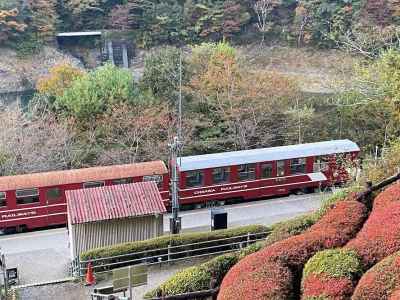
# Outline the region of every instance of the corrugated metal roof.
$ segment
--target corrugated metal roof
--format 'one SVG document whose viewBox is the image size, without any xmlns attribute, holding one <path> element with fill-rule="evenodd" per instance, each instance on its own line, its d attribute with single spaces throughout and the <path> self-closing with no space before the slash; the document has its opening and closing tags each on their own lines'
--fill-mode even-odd
<svg viewBox="0 0 400 300">
<path fill-rule="evenodd" d="M 180 161 L 180 170 L 185 171 L 226 166 L 253 163 L 264 161 L 271 161 L 313 156 L 326 155 L 337 153 L 351 152 L 360 150 L 356 143 L 349 140 L 331 140 L 333 141 L 328 141 L 313 143 L 285 146 L 259 149 L 238 151 L 194 156 L 189 156 L 178 159 L 178 164 Z"/>
<path fill-rule="evenodd" d="M 67 204 L 69 216 L 72 224 L 77 224 L 107 220 L 148 215 L 163 214 L 166 212 L 160 193 L 155 182 L 141 182 L 137 183 L 117 185 L 83 189 L 66 191 Z"/>
<path fill-rule="evenodd" d="M 155 161 L 149 162 L 121 165 L 106 166 L 69 170 L 48 172 L 11 176 L 0 177 L 0 191 L 37 187 L 54 186 L 92 181 L 112 179 L 135 177 L 158 174 L 158 175 L 165 174 L 168 172 L 164 162 L 160 161 Z"/>
</svg>

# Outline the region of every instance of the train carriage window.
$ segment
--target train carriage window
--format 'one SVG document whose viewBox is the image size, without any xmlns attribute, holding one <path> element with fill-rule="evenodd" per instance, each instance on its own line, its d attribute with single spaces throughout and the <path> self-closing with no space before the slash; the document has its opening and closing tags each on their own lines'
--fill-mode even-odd
<svg viewBox="0 0 400 300">
<path fill-rule="evenodd" d="M 124 184 L 128 184 L 133 182 L 133 178 L 122 178 L 120 179 L 116 179 L 112 180 L 112 184 L 115 185 Z"/>
<path fill-rule="evenodd" d="M 244 165 L 239 165 L 238 168 L 238 177 L 240 181 L 250 180 L 255 179 L 255 169 L 256 165 L 254 164 L 248 164 Z"/>
<path fill-rule="evenodd" d="M 273 177 L 273 167 L 272 163 L 263 163 L 261 166 L 261 177 L 264 178 L 269 178 Z"/>
<path fill-rule="evenodd" d="M 46 195 L 46 199 L 50 201 L 59 200 L 61 198 L 62 194 L 61 189 L 57 187 L 55 187 L 47 190 Z"/>
<path fill-rule="evenodd" d="M 87 182 L 83 183 L 83 187 L 86 188 L 88 188 L 101 187 L 105 185 L 105 182 L 103 181 L 94 181 L 90 182 Z"/>
<path fill-rule="evenodd" d="M 16 197 L 17 203 L 18 205 L 23 204 L 28 204 L 35 203 L 39 202 L 39 192 L 37 188 L 33 188 L 29 189 L 24 189 L 16 190 Z"/>
<path fill-rule="evenodd" d="M 161 175 L 145 175 L 147 176 L 143 176 L 143 180 L 141 181 L 145 182 L 150 181 L 154 181 L 156 182 L 158 187 L 161 188 L 162 186 L 163 180 L 163 176 Z"/>
<path fill-rule="evenodd" d="M 214 183 L 224 183 L 229 182 L 230 176 L 230 168 L 228 167 L 223 167 L 219 168 L 214 168 L 212 172 L 213 180 Z"/>
<path fill-rule="evenodd" d="M 285 174 L 285 161 L 281 160 L 282 161 L 277 161 L 277 176 L 279 177 L 283 177 Z"/>
<path fill-rule="evenodd" d="M 7 205 L 6 200 L 6 193 L 4 192 L 0 192 L 0 207 L 3 207 Z"/>
<path fill-rule="evenodd" d="M 205 183 L 203 183 L 204 179 L 203 171 L 199 171 L 201 170 L 197 171 L 190 171 L 186 172 L 186 187 L 192 187 L 201 186 Z"/>
<path fill-rule="evenodd" d="M 316 172 L 326 171 L 328 168 L 328 161 L 329 161 L 328 157 L 324 156 L 317 156 L 319 157 L 315 157 L 314 160 L 313 171 Z"/>
<path fill-rule="evenodd" d="M 302 174 L 306 173 L 306 159 L 304 158 L 294 158 L 296 159 L 291 159 L 290 164 L 290 168 L 291 174 Z"/>
</svg>

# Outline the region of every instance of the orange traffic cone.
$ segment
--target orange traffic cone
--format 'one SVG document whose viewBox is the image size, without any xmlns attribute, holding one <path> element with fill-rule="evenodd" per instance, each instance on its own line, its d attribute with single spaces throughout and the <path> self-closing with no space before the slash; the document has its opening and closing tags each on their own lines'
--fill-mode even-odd
<svg viewBox="0 0 400 300">
<path fill-rule="evenodd" d="M 86 281 L 85 285 L 87 286 L 94 285 L 96 283 L 95 278 L 93 272 L 92 264 L 90 261 L 87 268 L 86 277 Z"/>
</svg>

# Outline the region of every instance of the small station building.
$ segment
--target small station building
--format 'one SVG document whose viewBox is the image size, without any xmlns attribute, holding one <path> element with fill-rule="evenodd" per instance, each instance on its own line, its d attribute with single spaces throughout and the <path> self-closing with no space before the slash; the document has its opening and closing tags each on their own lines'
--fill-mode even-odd
<svg viewBox="0 0 400 300">
<path fill-rule="evenodd" d="M 127 242 L 150 239 L 159 236 L 163 234 L 163 214 L 167 213 L 156 183 L 152 181 L 128 184 L 124 184 L 66 191 L 66 195 L 68 211 L 68 227 L 69 233 L 71 254 L 73 259 L 77 257 L 83 252 L 95 248 Z"/>
</svg>

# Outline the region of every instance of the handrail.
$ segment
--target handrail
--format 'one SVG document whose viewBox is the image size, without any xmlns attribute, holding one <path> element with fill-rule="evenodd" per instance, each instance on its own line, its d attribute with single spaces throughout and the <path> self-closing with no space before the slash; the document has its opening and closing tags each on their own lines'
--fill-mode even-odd
<svg viewBox="0 0 400 300">
<path fill-rule="evenodd" d="M 268 235 L 270 231 L 264 231 L 266 232 L 251 233 L 243 235 L 238 236 L 234 236 L 226 238 L 216 239 L 206 241 L 202 241 L 197 243 L 184 244 L 180 245 L 166 247 L 154 249 L 145 250 L 143 251 L 117 255 L 110 257 L 105 257 L 80 261 L 80 263 L 96 262 L 108 259 L 113 259 L 120 258 L 128 256 L 144 254 L 148 254 L 149 252 L 168 251 L 169 249 L 173 249 L 198 245 L 200 244 L 211 243 L 228 240 L 235 239 L 244 238 L 260 235 Z"/>
<path fill-rule="evenodd" d="M 367 188 L 364 192 L 359 192 L 356 197 L 356 200 L 361 202 L 365 204 L 368 202 L 367 197 L 371 195 L 374 192 L 395 182 L 400 179 L 400 172 L 382 181 L 375 185 L 371 185 L 373 184 L 371 182 L 367 182 Z"/>
<path fill-rule="evenodd" d="M 245 235 L 236 236 L 214 240 L 206 241 L 195 243 L 172 246 L 165 248 L 155 249 L 122 255 L 107 257 L 91 260 L 79 261 L 75 261 L 76 265 L 75 271 L 79 277 L 83 276 L 87 265 L 90 262 L 96 262 L 92 266 L 94 270 L 97 274 L 107 272 L 114 268 L 129 264 L 145 263 L 149 265 L 172 262 L 192 258 L 218 254 L 236 251 L 243 248 L 244 244 L 247 246 L 263 239 L 271 232 L 267 232 L 249 233 Z M 207 246 L 204 244 L 213 242 L 213 245 Z M 139 256 L 132 259 L 127 258 L 135 255 Z M 154 255 L 144 255 L 152 253 L 153 251 Z M 189 246 L 194 248 L 190 249 L 187 249 Z M 201 246 L 196 248 L 195 246 Z"/>
<path fill-rule="evenodd" d="M 215 296 L 218 294 L 220 287 L 216 287 L 218 288 L 213 289 L 198 291 L 187 293 L 174 295 L 151 298 L 150 300 L 171 300 L 190 299 L 197 299 L 202 297 L 206 297 Z"/>
</svg>

